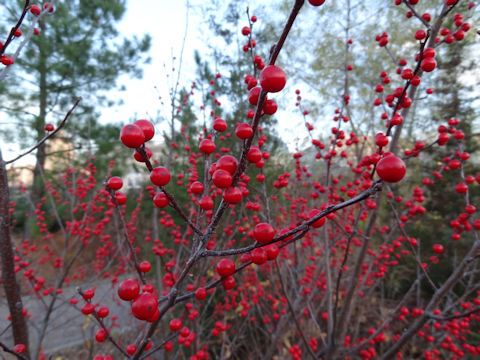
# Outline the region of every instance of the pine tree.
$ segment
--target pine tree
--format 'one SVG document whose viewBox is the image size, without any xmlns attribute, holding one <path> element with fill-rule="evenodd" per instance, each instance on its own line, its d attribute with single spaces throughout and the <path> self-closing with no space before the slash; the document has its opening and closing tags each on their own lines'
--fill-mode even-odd
<svg viewBox="0 0 480 360">
<path fill-rule="evenodd" d="M 116 102 L 105 96 L 106 91 L 117 88 L 117 80 L 120 75 L 142 77 L 140 66 L 146 59 L 146 53 L 150 46 L 150 38 L 147 34 L 143 39 L 121 37 L 116 28 L 116 23 L 120 21 L 126 9 L 126 0 L 75 0 L 67 2 L 58 2 L 53 13 L 41 19 L 38 24 L 40 34 L 32 38 L 17 61 L 5 82 L 0 97 L 0 110 L 4 112 L 16 130 L 6 129 L 4 139 L 12 141 L 20 141 L 23 147 L 31 146 L 45 136 L 45 124 L 50 122 L 54 123 L 61 119 L 71 106 L 76 97 L 81 96 L 82 100 L 72 119 L 65 128 L 64 136 L 74 147 L 90 150 L 91 143 L 89 139 L 93 139 L 93 145 L 102 149 L 103 154 L 108 153 L 119 134 L 115 126 L 102 126 L 98 121 L 100 106 L 114 106 Z M 42 145 L 37 149 L 33 185 L 33 193 L 37 199 L 44 193 L 43 184 L 40 178 L 40 170 L 45 164 L 47 153 L 46 145 Z M 8 16 L 0 20 L 0 32 L 4 33 L 15 20 L 23 5 L 23 1 L 16 1 L 4 7 Z M 28 20 L 22 27 L 28 27 Z"/>
</svg>

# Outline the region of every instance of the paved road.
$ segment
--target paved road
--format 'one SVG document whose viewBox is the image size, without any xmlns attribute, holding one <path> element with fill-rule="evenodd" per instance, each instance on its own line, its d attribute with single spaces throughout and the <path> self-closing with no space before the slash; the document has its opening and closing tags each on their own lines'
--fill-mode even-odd
<svg viewBox="0 0 480 360">
<path fill-rule="evenodd" d="M 93 318 L 85 316 L 79 311 L 84 302 L 80 298 L 74 286 L 63 289 L 63 294 L 59 296 L 51 316 L 43 344 L 43 350 L 46 355 L 53 354 L 59 351 L 83 344 L 99 327 Z M 119 300 L 116 294 L 116 285 L 113 290 L 111 281 L 107 280 L 82 287 L 83 290 L 96 285 L 96 290 L 93 302 L 109 307 L 111 313 L 107 318 L 107 326 L 111 324 L 111 316 L 117 316 L 118 327 L 111 331 L 116 333 L 127 331 L 132 327 L 132 316 L 125 316 L 130 310 L 129 304 Z M 32 345 L 37 342 L 46 307 L 42 301 L 32 296 L 23 296 L 23 303 L 31 317 L 29 321 L 29 331 L 30 341 Z M 12 334 L 7 317 L 9 313 L 6 299 L 2 297 L 0 301 L 0 340 L 6 344 L 12 344 Z M 78 305 L 72 306 L 68 301 L 73 297 L 79 300 Z M 45 303 L 50 304 L 51 296 L 45 297 Z"/>
</svg>

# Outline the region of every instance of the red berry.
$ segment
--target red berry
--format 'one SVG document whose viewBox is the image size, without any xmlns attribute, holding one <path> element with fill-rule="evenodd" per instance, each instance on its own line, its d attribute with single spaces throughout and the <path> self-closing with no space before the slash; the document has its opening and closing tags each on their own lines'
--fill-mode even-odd
<svg viewBox="0 0 480 360">
<path fill-rule="evenodd" d="M 260 161 L 262 158 L 262 154 L 260 150 L 257 146 L 252 146 L 249 151 L 247 155 L 247 160 L 252 163 L 256 163 Z"/>
<path fill-rule="evenodd" d="M 141 128 L 144 134 L 144 142 L 148 141 L 152 139 L 155 133 L 155 129 L 153 124 L 149 121 L 144 119 L 136 120 L 134 124 Z"/>
<path fill-rule="evenodd" d="M 217 264 L 215 269 L 218 275 L 222 277 L 226 277 L 234 274 L 235 270 L 235 266 L 234 262 L 230 259 L 226 258 L 222 258 Z"/>
<path fill-rule="evenodd" d="M 315 228 L 319 228 L 323 226 L 324 225 L 326 221 L 326 217 L 323 217 L 311 224 L 311 226 Z M 308 217 L 310 219 L 322 212 L 318 209 L 313 209 L 309 212 Z"/>
<path fill-rule="evenodd" d="M 126 351 L 129 355 L 133 355 L 136 351 L 137 349 L 136 345 L 132 344 L 131 344 L 126 347 Z"/>
<path fill-rule="evenodd" d="M 253 87 L 249 92 L 248 98 L 249 102 L 252 106 L 256 106 L 257 105 L 261 90 L 261 88 L 259 87 Z"/>
<path fill-rule="evenodd" d="M 256 248 L 252 251 L 251 256 L 252 262 L 258 265 L 264 264 L 268 260 L 266 251 L 262 248 Z"/>
<path fill-rule="evenodd" d="M 41 12 L 40 8 L 36 5 L 31 5 L 30 10 L 30 11 L 32 14 L 37 16 L 40 15 Z"/>
<path fill-rule="evenodd" d="M 435 59 L 432 57 L 426 57 L 428 58 L 424 58 L 421 62 L 421 69 L 426 72 L 430 72 L 434 70 L 435 69 L 437 64 Z"/>
<path fill-rule="evenodd" d="M 143 157 L 139 152 L 135 150 L 134 154 L 134 159 L 138 162 L 145 162 L 144 158 Z M 153 154 L 151 150 L 147 147 L 145 145 L 144 150 L 146 153 L 149 160 L 151 158 Z"/>
<path fill-rule="evenodd" d="M 203 196 L 199 201 L 199 206 L 204 210 L 210 210 L 213 208 L 214 204 L 213 199 L 209 196 Z"/>
<path fill-rule="evenodd" d="M 222 132 L 226 130 L 227 126 L 226 121 L 220 118 L 218 118 L 214 120 L 213 126 L 214 130 L 219 131 L 217 132 Z"/>
<path fill-rule="evenodd" d="M 444 251 L 444 247 L 440 244 L 434 244 L 432 248 L 433 252 L 437 253 L 438 254 L 442 254 Z"/>
<path fill-rule="evenodd" d="M 81 311 L 84 315 L 88 315 L 94 312 L 95 308 L 93 304 L 91 303 L 86 303 L 82 306 Z"/>
<path fill-rule="evenodd" d="M 205 288 L 204 287 L 200 287 L 195 291 L 195 295 L 196 299 L 200 300 L 204 300 L 207 296 L 207 292 Z"/>
<path fill-rule="evenodd" d="M 124 145 L 130 148 L 138 148 L 143 145 L 145 141 L 145 137 L 143 132 L 141 128 L 134 124 L 128 124 L 123 127 L 120 134 L 120 139 Z"/>
<path fill-rule="evenodd" d="M 48 2 L 47 1 L 44 5 L 44 9 L 50 9 L 48 10 L 50 14 L 51 13 L 54 11 L 54 7 L 52 5 L 50 8 L 50 3 Z"/>
<path fill-rule="evenodd" d="M 118 204 L 121 205 L 125 204 L 127 200 L 127 196 L 123 193 L 121 192 L 117 192 L 115 193 L 115 197 L 116 199 Z"/>
<path fill-rule="evenodd" d="M 210 154 L 214 152 L 216 148 L 216 147 L 213 141 L 209 139 L 206 139 L 202 140 L 199 146 L 199 150 L 203 153 L 206 154 Z"/>
<path fill-rule="evenodd" d="M 204 190 L 204 186 L 201 182 L 197 181 L 196 181 L 191 184 L 190 189 L 193 194 L 202 194 Z"/>
<path fill-rule="evenodd" d="M 406 172 L 406 168 L 404 162 L 399 158 L 392 154 L 387 155 L 380 160 L 377 165 L 376 170 L 377 173 L 380 178 L 385 181 L 394 183 L 402 180 Z"/>
<path fill-rule="evenodd" d="M 159 186 L 164 186 L 168 184 L 171 178 L 171 176 L 167 168 L 163 167 L 164 166 L 160 166 L 155 168 L 154 168 L 150 174 L 150 179 L 153 184 Z"/>
<path fill-rule="evenodd" d="M 235 131 L 236 136 L 240 139 L 244 140 L 245 139 L 251 138 L 253 135 L 253 131 L 252 127 L 248 124 L 247 123 L 243 123 L 239 125 L 238 125 Z"/>
<path fill-rule="evenodd" d="M 109 314 L 109 308 L 104 306 L 102 307 L 101 307 L 97 310 L 97 314 L 100 318 L 104 318 L 108 316 Z"/>
<path fill-rule="evenodd" d="M 284 87 L 286 83 L 286 76 L 284 71 L 280 67 L 273 65 L 269 65 L 263 69 L 260 75 L 260 83 L 263 90 L 267 92 L 277 92 L 281 91 Z"/>
<path fill-rule="evenodd" d="M 230 290 L 234 288 L 235 286 L 235 278 L 232 276 L 226 276 L 222 281 L 222 285 L 225 290 Z"/>
<path fill-rule="evenodd" d="M 311 5 L 314 6 L 320 6 L 324 4 L 325 0 L 308 0 Z"/>
<path fill-rule="evenodd" d="M 106 332 L 103 328 L 99 328 L 101 329 L 98 329 L 95 335 L 95 339 L 96 341 L 101 343 L 105 341 L 106 336 Z"/>
<path fill-rule="evenodd" d="M 14 347 L 13 351 L 17 353 L 22 353 L 26 351 L 26 346 L 23 344 L 16 344 Z"/>
<path fill-rule="evenodd" d="M 6 55 L 1 55 L 0 57 L 0 61 L 3 65 L 8 66 L 14 64 L 14 59 Z"/>
<path fill-rule="evenodd" d="M 154 205 L 158 208 L 164 208 L 169 204 L 169 200 L 167 196 L 162 192 L 157 192 L 159 193 L 156 193 L 153 199 Z"/>
<path fill-rule="evenodd" d="M 279 249 L 277 245 L 275 244 L 271 244 L 265 247 L 266 255 L 268 260 L 273 260 L 277 257 L 279 253 Z"/>
<path fill-rule="evenodd" d="M 466 193 L 468 190 L 468 186 L 464 183 L 458 183 L 460 184 L 456 185 L 455 190 L 457 193 Z"/>
<path fill-rule="evenodd" d="M 158 302 L 154 295 L 150 293 L 143 293 L 137 297 L 132 303 L 132 312 L 135 317 L 141 320 L 146 320 L 152 317 L 155 313 L 158 307 Z"/>
<path fill-rule="evenodd" d="M 50 132 L 54 130 L 54 126 L 51 124 L 49 123 L 45 125 L 45 130 Z"/>
<path fill-rule="evenodd" d="M 170 330 L 175 332 L 176 331 L 180 330 L 182 327 L 182 321 L 180 319 L 174 318 L 169 322 L 169 326 Z"/>
<path fill-rule="evenodd" d="M 219 188 L 223 189 L 227 188 L 231 186 L 233 180 L 231 175 L 228 171 L 221 169 L 217 169 L 214 173 L 212 177 L 212 180 L 215 185 Z"/>
<path fill-rule="evenodd" d="M 238 162 L 236 158 L 230 155 L 224 155 L 217 160 L 216 165 L 216 169 L 220 169 L 228 171 L 232 176 L 235 172 L 237 168 L 238 164 Z"/>
<path fill-rule="evenodd" d="M 124 279 L 120 284 L 117 291 L 120 298 L 121 299 L 125 301 L 129 301 L 135 299 L 137 296 L 140 290 L 140 286 L 137 280 L 135 279 Z"/>
<path fill-rule="evenodd" d="M 86 300 L 92 299 L 94 297 L 95 293 L 94 289 L 88 289 L 83 292 L 83 298 Z"/>
<path fill-rule="evenodd" d="M 114 190 L 118 190 L 122 188 L 123 184 L 123 182 L 121 178 L 117 176 L 114 176 L 108 179 L 107 185 L 110 189 Z"/>
<path fill-rule="evenodd" d="M 140 271 L 146 273 L 150 271 L 151 269 L 151 265 L 149 261 L 144 261 L 140 263 L 139 266 Z"/>
<path fill-rule="evenodd" d="M 225 189 L 222 197 L 227 203 L 232 204 L 237 204 L 241 202 L 242 200 L 242 191 L 237 187 L 230 187 L 226 189 Z"/>
<path fill-rule="evenodd" d="M 253 232 L 253 237 L 254 237 L 256 241 L 263 244 L 271 242 L 273 240 L 275 232 L 273 228 L 270 224 L 266 223 L 260 223 L 258 224 L 257 224 Z"/>
<path fill-rule="evenodd" d="M 263 111 L 264 109 L 265 114 L 270 115 L 271 115 L 275 114 L 278 108 L 278 106 L 275 100 L 273 99 L 267 99 L 264 104 Z"/>
</svg>

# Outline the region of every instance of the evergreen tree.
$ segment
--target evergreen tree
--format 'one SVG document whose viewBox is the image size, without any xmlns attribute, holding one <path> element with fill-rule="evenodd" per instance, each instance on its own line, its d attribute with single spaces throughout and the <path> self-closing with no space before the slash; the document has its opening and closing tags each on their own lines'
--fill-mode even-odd
<svg viewBox="0 0 480 360">
<path fill-rule="evenodd" d="M 0 93 L 0 108 L 8 117 L 15 130 L 13 139 L 11 129 L 6 129 L 4 138 L 11 141 L 19 140 L 23 147 L 31 146 L 45 136 L 45 123 L 56 122 L 65 115 L 76 97 L 81 96 L 83 99 L 66 127 L 63 136 L 75 147 L 91 150 L 90 145 L 98 146 L 104 155 L 112 150 L 112 145 L 118 137 L 118 130 L 116 126 L 103 126 L 98 122 L 99 110 L 102 106 L 114 106 L 116 102 L 105 96 L 106 91 L 116 88 L 118 76 L 123 75 L 142 77 L 140 66 L 146 59 L 145 55 L 150 46 L 150 38 L 147 34 L 143 39 L 121 37 L 115 26 L 126 10 L 126 0 L 75 0 L 56 3 L 54 12 L 42 18 L 38 24 L 40 33 L 32 38 L 15 64 Z M 37 149 L 33 185 L 33 193 L 38 199 L 44 192 L 39 169 L 45 165 L 47 154 L 47 147 L 43 145 Z M 23 1 L 16 1 L 4 6 L 8 15 L 0 21 L 0 33 L 4 33 L 15 20 L 23 5 Z M 22 27 L 28 27 L 28 20 Z"/>
</svg>

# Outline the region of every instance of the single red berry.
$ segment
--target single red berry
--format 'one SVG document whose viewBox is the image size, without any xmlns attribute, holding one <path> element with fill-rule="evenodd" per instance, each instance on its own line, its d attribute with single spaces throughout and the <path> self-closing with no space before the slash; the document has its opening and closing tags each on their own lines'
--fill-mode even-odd
<svg viewBox="0 0 480 360">
<path fill-rule="evenodd" d="M 146 273 L 150 271 L 151 269 L 151 265 L 149 261 L 144 261 L 140 263 L 139 266 L 140 271 Z"/>
<path fill-rule="evenodd" d="M 182 327 L 182 321 L 176 317 L 169 322 L 169 326 L 170 330 L 175 332 L 176 331 L 180 330 Z"/>
<path fill-rule="evenodd" d="M 232 276 L 228 276 L 222 279 L 222 285 L 225 290 L 230 290 L 234 288 L 236 282 L 234 277 Z"/>
<path fill-rule="evenodd" d="M 266 223 L 260 223 L 255 226 L 255 228 L 253 232 L 253 237 L 254 237 L 256 241 L 263 244 L 271 242 L 273 240 L 275 232 L 273 228 L 270 224 Z"/>
<path fill-rule="evenodd" d="M 320 6 L 324 4 L 325 0 L 308 0 L 311 5 L 314 6 Z"/>
<path fill-rule="evenodd" d="M 226 258 L 222 258 L 217 264 L 215 269 L 218 275 L 222 277 L 226 277 L 234 274 L 235 270 L 235 266 L 234 262 L 230 259 Z"/>
<path fill-rule="evenodd" d="M 436 53 L 435 49 L 433 48 L 426 48 L 423 53 L 423 58 L 431 58 L 435 57 Z"/>
<path fill-rule="evenodd" d="M 137 349 L 136 345 L 132 344 L 131 344 L 126 347 L 126 351 L 129 355 L 133 355 L 136 351 Z"/>
<path fill-rule="evenodd" d="M 435 69 L 437 64 L 435 59 L 432 57 L 427 57 L 422 60 L 420 65 L 422 70 L 426 72 L 430 72 L 434 70 Z"/>
<path fill-rule="evenodd" d="M 201 209 L 206 210 L 210 210 L 213 208 L 214 204 L 214 203 L 213 199 L 209 196 L 203 196 L 199 201 L 199 205 Z"/>
<path fill-rule="evenodd" d="M 143 157 L 140 152 L 139 152 L 135 150 L 133 156 L 134 154 L 134 159 L 138 162 L 145 162 L 145 161 Z M 144 150 L 146 153 L 149 160 L 151 158 L 153 154 L 151 150 L 147 147 L 145 145 Z"/>
<path fill-rule="evenodd" d="M 251 256 L 252 262 L 258 265 L 264 264 L 268 260 L 266 251 L 262 248 L 256 248 L 252 251 Z"/>
<path fill-rule="evenodd" d="M 242 191 L 237 187 L 230 187 L 226 189 L 225 189 L 222 197 L 227 203 L 232 204 L 237 204 L 241 202 L 242 200 Z"/>
<path fill-rule="evenodd" d="M 109 308 L 104 306 L 102 307 L 101 307 L 97 310 L 97 314 L 100 318 L 104 318 L 108 316 L 109 314 Z"/>
<path fill-rule="evenodd" d="M 206 154 L 210 154 L 214 152 L 216 148 L 216 147 L 213 141 L 209 139 L 206 139 L 202 140 L 199 146 L 199 150 L 203 153 Z"/>
<path fill-rule="evenodd" d="M 215 185 L 219 188 L 223 189 L 227 188 L 231 186 L 233 180 L 231 175 L 228 171 L 221 169 L 217 169 L 214 173 L 212 177 L 212 180 Z"/>
<path fill-rule="evenodd" d="M 465 193 L 468 191 L 468 187 L 467 184 L 463 183 L 460 183 L 456 185 L 455 190 L 458 193 Z"/>
<path fill-rule="evenodd" d="M 22 35 L 22 33 L 21 28 L 20 30 L 19 28 L 15 30 L 14 35 L 16 37 L 21 37 Z"/>
<path fill-rule="evenodd" d="M 258 102 L 259 97 L 261 92 L 261 88 L 259 87 L 253 87 L 249 92 L 248 98 L 249 102 L 252 106 L 256 106 Z"/>
<path fill-rule="evenodd" d="M 50 132 L 54 130 L 54 126 L 50 123 L 47 123 L 45 126 L 45 130 Z"/>
<path fill-rule="evenodd" d="M 162 192 L 157 192 L 159 193 L 156 193 L 153 199 L 154 205 L 158 208 L 164 208 L 169 204 L 169 200 L 167 196 Z"/>
<path fill-rule="evenodd" d="M 263 110 L 267 115 L 271 115 L 275 114 L 278 108 L 278 106 L 275 100 L 273 99 L 267 99 L 264 104 Z"/>
<path fill-rule="evenodd" d="M 216 165 L 216 169 L 220 169 L 228 171 L 232 176 L 235 172 L 237 168 L 238 164 L 238 162 L 236 158 L 230 155 L 224 155 L 217 160 Z"/>
<path fill-rule="evenodd" d="M 383 157 L 377 164 L 376 171 L 379 177 L 386 182 L 390 182 L 394 183 L 398 182 L 403 179 L 406 172 L 406 167 L 403 161 L 399 158 L 392 154 Z"/>
<path fill-rule="evenodd" d="M 201 182 L 197 181 L 196 181 L 191 184 L 190 189 L 193 194 L 202 194 L 204 190 L 204 186 Z"/>
<path fill-rule="evenodd" d="M 249 151 L 247 155 L 247 160 L 252 163 L 256 163 L 260 161 L 262 158 L 262 154 L 260 150 L 257 146 L 252 146 Z"/>
<path fill-rule="evenodd" d="M 149 121 L 144 119 L 136 120 L 134 124 L 141 128 L 144 134 L 144 140 L 145 142 L 150 140 L 154 137 L 155 131 L 154 125 Z"/>
<path fill-rule="evenodd" d="M 271 244 L 265 247 L 266 255 L 268 260 L 272 260 L 276 259 L 279 253 L 279 249 L 277 245 L 275 244 Z"/>
<path fill-rule="evenodd" d="M 260 75 L 260 83 L 263 90 L 267 92 L 277 92 L 281 91 L 284 87 L 286 83 L 286 76 L 284 71 L 280 67 L 273 65 L 269 65 L 263 69 Z"/>
<path fill-rule="evenodd" d="M 139 293 L 140 289 L 140 285 L 136 279 L 124 279 L 120 284 L 117 291 L 120 298 L 121 299 L 125 301 L 129 301 L 135 299 Z"/>
<path fill-rule="evenodd" d="M 168 184 L 170 182 L 171 176 L 167 168 L 163 167 L 164 166 L 160 166 L 155 168 L 154 168 L 150 174 L 150 179 L 153 184 L 159 186 L 164 186 Z"/>
<path fill-rule="evenodd" d="M 195 295 L 196 299 L 200 300 L 204 300 L 207 296 L 207 292 L 205 288 L 204 287 L 200 287 L 195 291 Z"/>
<path fill-rule="evenodd" d="M 128 124 L 123 127 L 120 134 L 120 139 L 124 145 L 130 148 L 138 148 L 143 145 L 145 141 L 145 137 L 143 132 L 141 128 L 134 124 Z"/>
<path fill-rule="evenodd" d="M 324 225 L 326 221 L 326 217 L 323 217 L 311 224 L 311 226 L 315 228 L 319 228 L 323 226 Z M 310 219 L 321 213 L 321 210 L 317 209 L 312 209 L 308 214 L 308 218 Z"/>
<path fill-rule="evenodd" d="M 123 193 L 121 192 L 117 192 L 115 193 L 115 197 L 116 199 L 118 204 L 121 205 L 125 204 L 127 200 L 127 196 Z"/>
<path fill-rule="evenodd" d="M 94 312 L 95 308 L 95 306 L 91 303 L 86 303 L 82 306 L 81 311 L 84 315 L 88 315 Z"/>
<path fill-rule="evenodd" d="M 438 254 L 442 254 L 444 251 L 444 247 L 440 244 L 434 244 L 432 248 L 433 252 L 437 253 Z"/>
<path fill-rule="evenodd" d="M 246 26 L 242 28 L 242 35 L 246 36 L 249 35 L 251 31 L 249 27 L 247 26 Z"/>
<path fill-rule="evenodd" d="M 101 343 L 105 341 L 106 335 L 107 335 L 105 330 L 103 328 L 99 328 L 101 329 L 98 329 L 95 335 L 95 339 L 96 341 Z"/>
<path fill-rule="evenodd" d="M 158 302 L 154 295 L 150 293 L 143 293 L 137 297 L 132 303 L 132 312 L 134 316 L 138 319 L 143 320 L 147 320 L 152 317 L 155 313 L 158 307 Z"/>
<path fill-rule="evenodd" d="M 114 176 L 108 179 L 107 185 L 110 189 L 114 190 L 118 190 L 122 188 L 123 184 L 123 182 L 121 178 L 117 176 Z"/>
<path fill-rule="evenodd" d="M 217 132 L 222 132 L 226 130 L 227 126 L 226 121 L 220 118 L 218 118 L 214 120 L 213 126 L 214 130 L 219 131 Z"/>
<path fill-rule="evenodd" d="M 83 292 L 83 298 L 86 300 L 92 299 L 94 297 L 95 293 L 94 289 L 88 289 Z"/>
<path fill-rule="evenodd" d="M 247 123 L 243 123 L 238 125 L 235 131 L 236 136 L 240 139 L 244 140 L 245 139 L 251 138 L 253 135 L 253 131 L 252 127 L 248 124 Z"/>
</svg>

